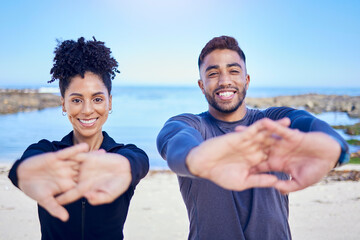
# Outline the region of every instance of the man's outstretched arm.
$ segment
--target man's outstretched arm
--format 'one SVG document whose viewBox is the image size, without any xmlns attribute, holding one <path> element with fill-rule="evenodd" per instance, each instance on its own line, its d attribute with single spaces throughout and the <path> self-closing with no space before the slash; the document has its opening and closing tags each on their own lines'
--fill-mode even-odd
<svg viewBox="0 0 360 240">
<path fill-rule="evenodd" d="M 277 179 L 274 175 L 250 172 L 252 168 L 266 159 L 269 148 L 276 140 L 265 127 L 264 122 L 269 122 L 270 125 L 289 125 L 289 120 L 277 122 L 268 119 L 264 119 L 257 122 L 242 132 L 233 132 L 204 141 L 198 131 L 185 123 L 178 121 L 168 122 L 161 131 L 158 137 L 158 148 L 163 158 L 167 160 L 171 169 L 180 175 L 201 177 L 210 180 L 224 188 L 238 191 L 253 187 L 267 187 L 272 186 L 276 183 Z"/>
<path fill-rule="evenodd" d="M 345 141 L 326 123 L 318 119 L 303 111 L 297 111 L 292 116 L 292 122 L 291 127 L 297 129 L 292 129 L 281 126 L 267 128 L 271 131 L 279 138 L 272 147 L 267 161 L 260 164 L 254 167 L 253 171 L 257 172 L 276 171 L 284 172 L 291 175 L 291 180 L 285 181 L 280 181 L 274 186 L 282 192 L 287 193 L 303 189 L 321 180 L 339 161 L 344 162 L 348 161 L 348 149 Z"/>
</svg>

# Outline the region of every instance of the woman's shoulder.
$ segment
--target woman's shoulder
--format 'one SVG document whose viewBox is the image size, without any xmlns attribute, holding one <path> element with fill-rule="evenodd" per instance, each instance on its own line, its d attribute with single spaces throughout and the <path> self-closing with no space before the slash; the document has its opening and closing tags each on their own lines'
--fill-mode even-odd
<svg viewBox="0 0 360 240">
<path fill-rule="evenodd" d="M 59 141 L 51 141 L 47 139 L 43 139 L 39 141 L 36 143 L 31 144 L 25 151 L 25 153 L 30 151 L 41 152 L 52 152 L 68 147 L 72 146 L 72 131 L 61 140 Z"/>
</svg>

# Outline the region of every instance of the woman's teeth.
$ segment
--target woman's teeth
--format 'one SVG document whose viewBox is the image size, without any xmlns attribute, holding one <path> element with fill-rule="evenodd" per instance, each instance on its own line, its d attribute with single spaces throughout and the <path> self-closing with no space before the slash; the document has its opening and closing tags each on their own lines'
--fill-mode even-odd
<svg viewBox="0 0 360 240">
<path fill-rule="evenodd" d="M 96 120 L 96 118 L 88 120 L 80 119 L 79 119 L 81 123 L 88 124 L 94 123 Z"/>
</svg>

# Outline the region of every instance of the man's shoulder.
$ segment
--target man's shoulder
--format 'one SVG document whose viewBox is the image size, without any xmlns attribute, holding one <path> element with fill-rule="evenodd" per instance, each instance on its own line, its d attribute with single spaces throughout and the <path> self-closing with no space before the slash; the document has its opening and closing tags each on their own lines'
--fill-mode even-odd
<svg viewBox="0 0 360 240">
<path fill-rule="evenodd" d="M 265 117 L 272 119 L 273 120 L 277 120 L 286 117 L 291 113 L 296 110 L 296 109 L 289 107 L 271 107 L 261 111 L 264 113 Z"/>
<path fill-rule="evenodd" d="M 171 117 L 168 121 L 168 122 L 175 121 L 179 121 L 184 122 L 190 125 L 196 125 L 201 124 L 201 119 L 205 117 L 205 112 L 203 113 L 198 114 L 186 113 L 181 114 Z"/>
</svg>

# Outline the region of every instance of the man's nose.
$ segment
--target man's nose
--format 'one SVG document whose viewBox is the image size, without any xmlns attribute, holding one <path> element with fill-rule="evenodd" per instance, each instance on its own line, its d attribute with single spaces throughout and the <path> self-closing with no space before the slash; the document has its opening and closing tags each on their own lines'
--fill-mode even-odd
<svg viewBox="0 0 360 240">
<path fill-rule="evenodd" d="M 225 73 L 221 73 L 219 79 L 219 86 L 227 86 L 231 85 L 231 78 L 229 74 Z"/>
</svg>

